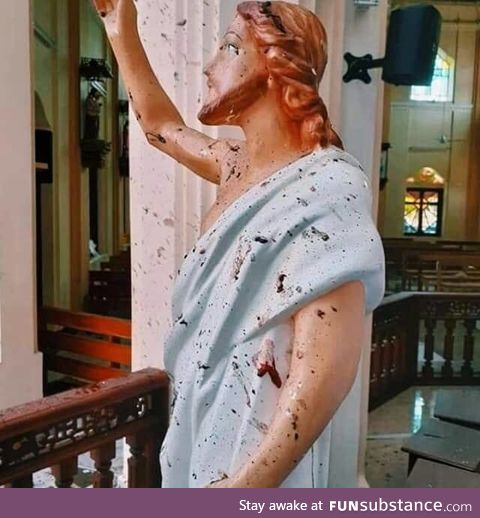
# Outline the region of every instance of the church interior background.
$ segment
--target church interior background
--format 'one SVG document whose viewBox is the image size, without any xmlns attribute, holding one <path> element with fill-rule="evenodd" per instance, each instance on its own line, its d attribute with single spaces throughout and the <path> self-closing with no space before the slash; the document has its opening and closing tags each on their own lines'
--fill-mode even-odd
<svg viewBox="0 0 480 518">
<path fill-rule="evenodd" d="M 198 233 L 200 220 L 215 198 L 215 189 L 149 148 L 129 110 L 128 99 L 101 25 L 89 0 L 22 0 L 11 2 L 0 22 L 0 62 L 7 76 L 0 89 L 0 151 L 4 168 L 0 176 L 0 454 L 0 484 L 22 487 L 154 486 L 159 474 L 155 461 L 165 424 L 164 402 L 167 382 L 162 372 L 161 344 L 169 325 L 169 293 L 179 263 Z M 465 448 L 464 457 L 458 459 L 458 448 L 478 441 L 480 357 L 480 1 L 431 1 L 442 15 L 441 37 L 431 86 L 394 86 L 381 82 L 381 71 L 372 71 L 372 84 L 342 82 L 344 51 L 383 56 L 390 9 L 415 2 L 403 0 L 360 2 L 352 0 L 297 0 L 320 15 L 329 33 L 330 60 L 321 92 L 347 148 L 369 170 L 376 195 L 374 211 L 386 251 L 386 299 L 374 313 L 358 379 L 342 409 L 344 427 L 336 430 L 333 451 L 342 448 L 345 459 L 332 460 L 332 486 L 412 487 L 432 484 L 480 485 L 478 446 Z M 201 70 L 235 8 L 235 0 L 200 2 L 139 0 L 141 34 L 155 69 L 191 125 L 200 127 L 195 117 L 203 90 Z M 442 442 L 432 461 L 428 436 L 441 430 Z M 5 457 L 6 445 L 18 444 L 16 458 Z M 208 129 L 211 135 L 232 135 L 232 128 Z M 462 402 L 455 418 L 447 418 L 453 401 Z M 42 446 L 31 447 L 33 435 L 44 434 Z M 79 387 L 85 391 L 69 399 L 64 395 Z"/>
</svg>

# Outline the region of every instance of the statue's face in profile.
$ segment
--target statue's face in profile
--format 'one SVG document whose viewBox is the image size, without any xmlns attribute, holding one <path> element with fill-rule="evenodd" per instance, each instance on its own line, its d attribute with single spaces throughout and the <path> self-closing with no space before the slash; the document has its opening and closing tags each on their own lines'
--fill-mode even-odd
<svg viewBox="0 0 480 518">
<path fill-rule="evenodd" d="M 220 46 L 214 58 L 206 67 L 204 71 L 207 78 L 208 94 L 198 117 L 201 122 L 208 125 L 221 125 L 226 124 L 237 125 L 242 114 L 266 92 L 268 75 L 264 55 L 255 40 L 246 21 L 239 15 L 237 15 L 220 42 Z"/>
</svg>

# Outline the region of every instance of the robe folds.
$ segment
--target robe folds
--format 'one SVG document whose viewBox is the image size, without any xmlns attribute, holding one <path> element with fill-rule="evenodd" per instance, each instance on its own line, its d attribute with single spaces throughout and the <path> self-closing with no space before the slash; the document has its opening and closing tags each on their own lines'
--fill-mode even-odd
<svg viewBox="0 0 480 518">
<path fill-rule="evenodd" d="M 293 337 L 293 315 L 310 302 L 349 281 L 360 280 L 365 288 L 365 315 L 371 313 L 383 299 L 385 278 L 383 247 L 371 215 L 372 197 L 369 181 L 357 161 L 346 152 L 332 146 L 314 152 L 279 170 L 241 195 L 197 242 L 186 258 L 177 277 L 172 300 L 173 326 L 165 347 L 165 367 L 172 379 L 172 392 L 170 424 L 161 452 L 163 487 L 203 487 L 226 476 L 231 476 L 252 457 L 267 432 L 289 370 Z M 323 487 L 327 486 L 330 433 L 328 426 L 281 487 Z"/>
</svg>

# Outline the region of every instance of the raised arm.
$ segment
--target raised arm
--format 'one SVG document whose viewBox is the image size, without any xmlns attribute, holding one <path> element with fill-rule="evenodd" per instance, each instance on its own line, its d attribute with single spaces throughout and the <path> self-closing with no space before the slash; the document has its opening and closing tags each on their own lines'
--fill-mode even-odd
<svg viewBox="0 0 480 518">
<path fill-rule="evenodd" d="M 214 183 L 220 183 L 221 168 L 224 160 L 231 149 L 231 143 L 223 140 L 216 140 L 187 126 L 177 109 L 159 82 L 151 67 L 140 39 L 137 27 L 137 12 L 133 0 L 93 0 L 94 6 L 104 22 L 105 29 L 116 58 L 136 116 L 149 142 L 181 163 L 202 177 Z"/>
<path fill-rule="evenodd" d="M 299 462 L 322 432 L 349 391 L 354 381 L 361 352 L 364 327 L 364 288 L 358 280 L 346 284 L 311 303 L 294 316 L 294 341 L 289 377 L 284 386 L 271 424 L 264 440 L 251 459 L 230 479 L 225 479 L 208 487 L 260 488 L 267 487 L 278 487 Z"/>
</svg>

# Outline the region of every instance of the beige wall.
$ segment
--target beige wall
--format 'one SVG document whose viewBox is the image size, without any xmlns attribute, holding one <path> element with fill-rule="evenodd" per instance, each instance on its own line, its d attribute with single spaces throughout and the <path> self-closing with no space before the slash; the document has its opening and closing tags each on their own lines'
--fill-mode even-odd
<svg viewBox="0 0 480 518">
<path fill-rule="evenodd" d="M 55 0 L 34 0 L 33 5 L 33 13 L 35 26 L 34 47 L 34 87 L 41 99 L 50 125 L 53 131 L 53 162 L 54 180 L 52 184 L 42 186 L 42 215 L 44 300 L 46 304 L 54 304 L 59 306 L 68 307 L 69 303 L 70 252 L 69 247 L 69 181 L 68 140 L 68 97 L 67 82 L 68 36 L 66 3 Z"/>
<path fill-rule="evenodd" d="M 130 194 L 129 189 L 129 178 L 120 176 L 118 188 L 118 211 L 120 216 L 119 223 L 119 236 L 122 241 L 124 236 L 129 238 L 130 234 L 130 209 L 129 198 Z M 118 78 L 118 96 L 120 100 L 128 100 L 128 95 L 122 80 L 120 76 Z M 119 130 L 123 131 L 123 126 L 120 126 Z M 121 148 L 119 152 L 121 155 Z"/>
<path fill-rule="evenodd" d="M 68 3 L 63 0 L 33 0 L 33 13 L 37 35 L 34 39 L 34 85 L 42 100 L 54 137 L 54 183 L 42 187 L 42 215 L 44 299 L 46 303 L 64 307 L 70 307 L 70 267 L 71 263 L 70 250 L 71 231 L 70 226 L 70 172 L 68 131 L 69 127 L 69 94 Z M 118 206 L 113 197 L 118 195 L 113 186 L 118 180 L 111 154 L 105 167 L 99 174 L 99 249 L 102 253 L 113 254 L 120 235 L 114 235 L 114 218 L 120 218 L 113 211 Z M 91 5 L 90 0 L 80 0 L 80 56 L 106 58 L 111 62 L 111 56 L 107 49 L 102 26 Z M 84 169 L 81 175 L 81 231 L 77 237 L 81 242 L 83 272 L 88 271 L 89 204 L 88 189 L 88 170 Z M 104 105 L 100 137 L 112 142 L 112 110 L 116 109 L 112 95 L 112 81 L 107 83 L 108 93 Z M 88 94 L 86 81 L 80 83 L 80 92 L 82 101 Z M 86 290 L 86 278 L 84 274 L 83 289 Z M 84 111 L 79 106 L 81 119 Z"/>
<path fill-rule="evenodd" d="M 444 201 L 442 239 L 466 239 L 466 219 L 465 204 L 469 165 L 470 133 L 473 101 L 476 25 L 468 23 L 443 22 L 440 47 L 455 60 L 454 103 L 435 103 L 410 101 L 410 87 L 396 87 L 388 84 L 386 88 L 383 139 L 392 145 L 389 155 L 388 183 L 381 196 L 381 212 L 380 229 L 384 237 L 403 237 L 403 209 L 406 178 L 415 174 L 421 167 L 428 166 L 437 169 L 447 182 Z M 472 19 L 475 11 L 468 7 L 439 6 L 444 20 L 459 18 L 467 21 Z M 443 145 L 440 141 L 441 135 L 446 135 L 450 142 Z"/>
<path fill-rule="evenodd" d="M 98 174 L 99 218 L 99 240 L 98 247 L 99 251 L 110 255 L 114 253 L 113 218 L 113 205 L 114 181 L 116 181 L 112 153 L 107 155 L 105 167 Z M 108 63 L 112 65 L 112 58 L 104 34 L 103 26 L 90 1 L 85 0 L 80 3 L 80 53 L 82 57 L 89 57 L 106 59 Z M 107 80 L 105 85 L 107 89 L 107 97 L 102 100 L 103 105 L 99 138 L 112 142 L 113 138 L 112 133 L 111 116 L 112 110 L 117 109 L 116 102 L 112 97 L 112 80 Z M 89 172 L 85 169 L 82 174 L 82 190 L 83 202 L 86 209 L 84 221 L 84 227 L 85 236 L 89 235 L 88 224 L 88 178 Z M 81 80 L 81 100 L 85 100 L 88 94 L 88 81 Z M 82 122 L 84 115 L 83 108 L 81 112 Z"/>
<path fill-rule="evenodd" d="M 36 334 L 35 251 L 34 229 L 35 211 L 33 152 L 33 100 L 31 88 L 31 40 L 30 35 L 31 17 L 29 0 L 2 3 L 2 14 L 0 18 L 0 69 L 8 72 L 8 79 L 2 82 L 2 94 L 0 98 L 0 156 L 2 167 L 0 180 L 0 409 L 41 397 L 41 353 L 37 353 Z"/>
<path fill-rule="evenodd" d="M 341 120 L 340 133 L 347 151 L 353 154 L 360 162 L 370 178 L 373 194 L 372 214 L 375 220 L 377 215 L 381 141 L 383 113 L 384 84 L 381 80 L 381 70 L 371 70 L 372 82 L 368 85 L 360 81 L 342 83 L 340 73 L 337 80 L 341 86 Z M 368 400 L 370 373 L 371 322 L 368 323 L 363 340 L 363 353 L 355 383 L 349 395 L 340 408 L 333 422 L 332 433 L 333 444 L 332 457 L 333 462 L 330 475 L 329 485 L 335 487 L 368 486 L 364 473 L 367 430 L 368 422 Z M 387 2 L 382 0 L 376 8 L 364 9 L 355 7 L 352 2 L 346 0 L 343 45 L 344 51 L 363 55 L 370 53 L 375 56 L 381 55 L 385 47 L 386 28 L 388 7 Z M 354 457 L 356 457 L 356 473 L 352 471 Z M 340 450 L 345 460 L 338 459 Z"/>
</svg>

